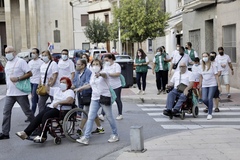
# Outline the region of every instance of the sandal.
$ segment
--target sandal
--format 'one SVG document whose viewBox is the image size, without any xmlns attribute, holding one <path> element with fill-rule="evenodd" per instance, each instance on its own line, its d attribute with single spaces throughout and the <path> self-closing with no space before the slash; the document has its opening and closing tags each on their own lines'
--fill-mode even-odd
<svg viewBox="0 0 240 160">
<path fill-rule="evenodd" d="M 220 112 L 219 108 L 215 108 L 214 112 Z"/>
</svg>

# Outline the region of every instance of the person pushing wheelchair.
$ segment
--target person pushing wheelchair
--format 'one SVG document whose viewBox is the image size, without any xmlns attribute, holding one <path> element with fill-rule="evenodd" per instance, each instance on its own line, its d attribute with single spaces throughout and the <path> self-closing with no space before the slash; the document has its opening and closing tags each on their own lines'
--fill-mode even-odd
<svg viewBox="0 0 240 160">
<path fill-rule="evenodd" d="M 170 90 L 167 97 L 166 109 L 163 112 L 164 115 L 169 116 L 178 114 L 181 106 L 187 100 L 187 96 L 189 91 L 192 87 L 194 82 L 194 77 L 192 76 L 192 72 L 188 71 L 186 63 L 180 63 L 179 66 L 180 70 L 179 71 L 175 71 L 173 76 L 171 79 L 169 85 L 168 83 L 166 87 L 169 91 Z M 175 101 L 178 96 L 178 100 L 175 105 Z"/>
</svg>

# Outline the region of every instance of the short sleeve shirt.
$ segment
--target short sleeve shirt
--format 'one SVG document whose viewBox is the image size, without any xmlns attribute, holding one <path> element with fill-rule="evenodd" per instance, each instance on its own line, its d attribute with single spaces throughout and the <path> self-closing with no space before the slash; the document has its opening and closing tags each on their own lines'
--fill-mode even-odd
<svg viewBox="0 0 240 160">
<path fill-rule="evenodd" d="M 46 85 L 48 83 L 48 79 L 55 73 L 58 73 L 58 67 L 56 62 L 54 61 L 53 60 L 48 69 L 46 80 L 46 84 L 45 82 Z M 47 70 L 48 65 L 50 62 L 50 61 L 47 63 L 43 63 L 40 68 L 41 78 L 41 82 L 43 85 L 46 70 Z M 58 87 L 59 83 L 57 79 L 55 83 L 53 86 L 54 87 Z"/>
<path fill-rule="evenodd" d="M 190 82 L 194 82 L 194 78 L 193 77 L 192 72 L 191 72 L 187 70 L 183 75 L 182 73 L 180 78 L 180 71 L 175 71 L 173 76 L 171 80 L 169 81 L 172 82 L 174 84 L 174 88 L 177 89 L 177 86 L 181 83 L 182 83 L 188 86 L 190 83 Z"/>
<path fill-rule="evenodd" d="M 224 54 L 223 56 L 219 55 L 217 55 L 215 61 L 218 65 L 219 68 L 220 66 L 221 73 L 222 75 L 226 75 L 229 74 L 229 68 L 228 63 L 232 62 L 231 61 L 230 57 L 228 55 Z"/>
<path fill-rule="evenodd" d="M 59 71 L 58 79 L 62 78 L 63 77 L 69 77 L 67 78 L 72 79 L 71 73 L 74 73 L 75 71 L 75 67 L 73 62 L 71 62 L 73 61 L 69 59 L 65 61 L 64 62 L 61 58 L 58 63 L 58 67 Z"/>
<path fill-rule="evenodd" d="M 179 66 L 181 63 L 185 63 L 187 67 L 189 62 L 190 64 L 192 61 L 189 55 L 184 53 L 184 54 L 183 58 L 180 54 L 175 54 L 175 56 L 173 58 L 172 63 L 177 64 L 178 63 L 178 65 L 176 69 L 175 70 L 175 71 L 179 71 Z M 180 61 L 181 56 L 182 58 Z M 179 63 L 177 62 L 179 61 Z"/>
<path fill-rule="evenodd" d="M 105 65 L 103 71 L 104 72 L 109 74 L 114 73 L 121 73 L 121 68 L 119 64 L 117 63 L 113 63 L 112 65 L 108 66 Z M 111 85 L 113 89 L 115 89 L 121 87 L 121 81 L 119 76 L 117 77 L 115 77 L 109 76 L 109 81 L 110 87 Z"/>
<path fill-rule="evenodd" d="M 28 64 L 30 68 L 32 73 L 32 77 L 30 77 L 30 82 L 35 84 L 39 84 L 41 78 L 40 73 L 40 68 L 41 66 L 44 62 L 39 58 L 36 60 L 31 60 Z"/>
<path fill-rule="evenodd" d="M 203 78 L 202 83 L 202 87 L 210 87 L 217 86 L 217 81 L 215 77 L 215 75 L 218 73 L 217 66 L 213 64 L 211 65 L 209 70 L 208 71 L 207 66 L 206 66 L 204 71 L 201 67 L 201 74 Z"/>
<path fill-rule="evenodd" d="M 7 91 L 6 95 L 9 96 L 15 96 L 28 95 L 28 94 L 23 92 L 16 88 L 15 83 L 14 83 L 9 79 L 12 77 L 19 77 L 24 75 L 25 74 L 30 71 L 30 67 L 28 65 L 26 61 L 18 57 L 16 57 L 11 61 L 9 61 L 6 63 L 5 70 L 6 77 Z"/>
</svg>

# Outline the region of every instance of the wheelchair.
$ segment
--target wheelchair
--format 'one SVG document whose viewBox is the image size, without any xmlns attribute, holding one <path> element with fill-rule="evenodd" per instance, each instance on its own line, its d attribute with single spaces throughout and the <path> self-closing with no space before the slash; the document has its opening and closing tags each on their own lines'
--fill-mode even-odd
<svg viewBox="0 0 240 160">
<path fill-rule="evenodd" d="M 193 93 L 193 89 L 190 89 L 188 94 L 187 97 L 186 101 L 184 102 L 183 103 L 180 108 L 179 113 L 178 113 L 175 115 L 170 114 L 169 117 L 171 120 L 174 117 L 179 117 L 183 120 L 185 119 L 185 115 L 186 113 L 188 114 L 192 114 L 194 118 L 197 118 L 199 113 L 198 103 L 196 95 Z M 174 88 L 167 88 L 167 93 L 168 93 Z M 174 107 L 177 102 L 178 100 L 178 96 L 175 100 L 174 105 Z"/>
<path fill-rule="evenodd" d="M 76 139 L 80 138 L 81 135 L 77 132 L 79 128 L 81 121 L 77 116 L 79 112 L 81 112 L 87 117 L 88 114 L 82 109 L 77 106 L 74 100 L 74 102 L 73 104 L 65 105 L 64 106 L 70 106 L 71 108 L 71 110 L 62 110 L 62 108 L 63 106 L 60 106 L 60 110 L 59 117 L 49 118 L 42 127 L 43 127 L 43 130 L 48 129 L 48 133 L 53 137 L 54 144 L 58 144 L 57 145 L 61 144 L 61 138 L 65 137 L 71 141 L 76 143 Z M 47 103 L 46 106 L 50 104 L 51 103 Z"/>
</svg>

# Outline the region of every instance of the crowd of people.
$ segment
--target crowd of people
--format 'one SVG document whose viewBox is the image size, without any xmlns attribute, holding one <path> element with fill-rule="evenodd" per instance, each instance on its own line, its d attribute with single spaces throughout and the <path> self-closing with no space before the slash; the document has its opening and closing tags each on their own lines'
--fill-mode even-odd
<svg viewBox="0 0 240 160">
<path fill-rule="evenodd" d="M 122 87 L 121 82 L 121 68 L 119 64 L 115 62 L 115 55 L 110 53 L 104 56 L 103 61 L 96 59 L 89 61 L 89 56 L 85 53 L 75 64 L 69 58 L 67 49 L 63 49 L 61 53 L 61 58 L 57 64 L 53 59 L 51 53 L 47 50 L 40 53 L 39 49 L 33 48 L 31 53 L 32 59 L 29 63 L 16 56 L 16 52 L 12 46 L 7 46 L 5 51 L 7 62 L 5 69 L 7 89 L 6 98 L 3 110 L 2 132 L 0 135 L 0 140 L 5 139 L 9 139 L 12 109 L 16 102 L 19 104 L 27 118 L 24 122 L 31 122 L 25 130 L 16 133 L 22 140 L 26 139 L 34 133 L 39 127 L 45 123 L 48 118 L 56 117 L 59 113 L 59 106 L 73 103 L 76 96 L 78 101 L 78 106 L 88 113 L 88 117 L 80 114 L 81 122 L 78 131 L 82 137 L 76 141 L 85 145 L 89 144 L 90 135 L 96 133 L 104 134 L 105 131 L 99 119 L 105 116 L 109 123 L 112 130 L 112 133 L 108 142 L 115 142 L 119 141 L 119 136 L 115 120 L 123 120 L 123 104 L 121 98 Z M 175 50 L 170 56 L 166 51 L 164 46 L 157 48 L 156 53 L 153 58 L 152 65 L 152 72 L 156 77 L 156 83 L 157 95 L 166 94 L 167 88 L 172 87 L 172 89 L 167 96 L 166 108 L 162 113 L 167 116 L 179 113 L 181 105 L 186 101 L 188 92 L 191 88 L 198 99 L 198 103 L 203 103 L 207 106 L 204 110 L 207 114 L 207 120 L 212 119 L 212 112 L 214 107 L 213 98 L 215 103 L 215 113 L 220 111 L 218 106 L 219 100 L 219 95 L 222 91 L 221 84 L 221 78 L 226 86 L 227 93 L 227 97 L 231 98 L 229 80 L 229 68 L 234 75 L 230 57 L 224 53 L 223 47 L 218 48 L 218 55 L 215 51 L 210 53 L 206 52 L 202 53 L 201 60 L 198 54 L 192 47 L 191 42 L 187 42 L 185 47 L 177 45 Z M 147 74 L 150 62 L 146 54 L 142 49 L 138 49 L 134 61 L 134 65 L 136 68 L 136 79 L 138 90 L 137 94 L 145 95 Z M 30 79 L 31 87 L 31 107 L 28 98 L 28 94 L 18 89 L 15 84 L 26 79 Z M 104 103 L 111 95 L 111 88 L 115 93 L 116 97 L 115 101 L 117 105 L 118 113 L 117 117 L 113 119 L 112 103 Z M 47 138 L 47 129 L 41 129 L 37 132 L 37 136 L 34 138 L 35 142 L 44 142 Z M 37 90 L 39 86 L 45 86 L 46 90 L 46 94 L 37 94 Z M 94 120 L 96 124 L 96 130 L 92 131 Z M 46 106 L 47 99 L 51 99 L 51 104 Z M 179 90 L 180 85 L 185 86 L 183 90 Z M 102 108 L 100 117 L 97 112 Z M 177 104 L 174 100 L 178 97 Z M 38 106 L 38 115 L 36 113 Z"/>
</svg>

